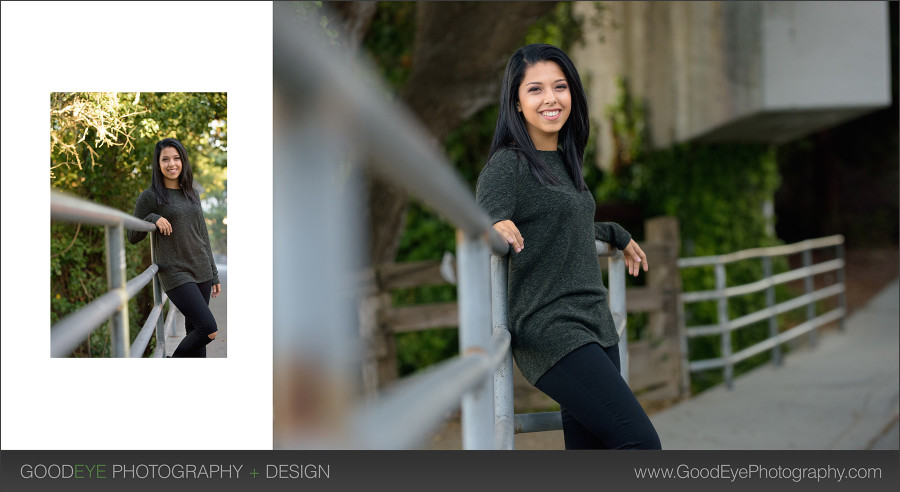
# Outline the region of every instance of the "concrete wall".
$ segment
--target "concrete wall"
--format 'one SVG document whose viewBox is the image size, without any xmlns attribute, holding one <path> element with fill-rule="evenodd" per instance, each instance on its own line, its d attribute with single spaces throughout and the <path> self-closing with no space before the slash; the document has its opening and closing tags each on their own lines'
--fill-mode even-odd
<svg viewBox="0 0 900 492">
<path fill-rule="evenodd" d="M 888 6 L 883 2 L 603 2 L 604 12 L 600 17 L 594 2 L 577 2 L 574 11 L 585 18 L 585 44 L 574 48 L 571 54 L 587 84 L 593 120 L 600 122 L 600 164 L 605 168 L 611 160 L 613 145 L 604 109 L 617 98 L 616 78 L 624 76 L 633 95 L 646 101 L 651 142 L 656 148 L 688 140 L 716 142 L 784 142 L 845 121 L 890 104 L 890 82 Z"/>
</svg>

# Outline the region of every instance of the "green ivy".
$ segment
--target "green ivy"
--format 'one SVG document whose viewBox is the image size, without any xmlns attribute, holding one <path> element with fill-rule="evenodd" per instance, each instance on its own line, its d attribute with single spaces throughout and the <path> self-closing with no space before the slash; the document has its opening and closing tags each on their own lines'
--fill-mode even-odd
<svg viewBox="0 0 900 492">
<path fill-rule="evenodd" d="M 380 71 L 382 76 L 394 91 L 399 91 L 405 83 L 411 71 L 413 50 L 415 35 L 416 2 L 378 2 L 374 17 L 363 41 L 363 45 Z"/>
</svg>

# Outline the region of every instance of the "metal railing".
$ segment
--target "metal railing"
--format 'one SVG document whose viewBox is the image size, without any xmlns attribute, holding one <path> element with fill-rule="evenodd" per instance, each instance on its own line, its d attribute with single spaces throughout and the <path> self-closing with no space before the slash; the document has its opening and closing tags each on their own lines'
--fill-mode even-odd
<svg viewBox="0 0 900 492">
<path fill-rule="evenodd" d="M 51 220 L 104 226 L 105 234 L 108 292 L 60 320 L 51 329 L 51 357 L 66 357 L 105 322 L 109 321 L 111 351 L 112 357 L 142 357 L 155 330 L 157 342 L 153 357 L 165 357 L 166 331 L 173 332 L 177 310 L 172 304 L 164 323 L 162 313 L 167 297 L 161 290 L 161 285 L 158 279 L 158 267 L 154 262 L 142 273 L 130 280 L 126 279 L 124 229 L 150 232 L 151 257 L 155 259 L 154 244 L 156 226 L 115 209 L 51 189 Z M 128 312 L 128 301 L 152 280 L 153 286 L 154 306 L 134 342 L 130 343 Z"/>
<path fill-rule="evenodd" d="M 837 319 L 843 331 L 846 308 L 844 241 L 842 234 L 782 246 L 750 249 L 722 255 L 678 259 L 679 269 L 714 265 L 716 290 L 684 292 L 680 295 L 682 333 L 683 381 L 687 388 L 691 372 L 723 367 L 727 387 L 732 389 L 734 364 L 769 349 L 776 366 L 781 364 L 781 344 L 808 333 L 812 344 L 816 341 L 816 329 Z M 764 279 L 747 284 L 727 287 L 726 264 L 756 258 L 762 259 Z M 721 358 L 688 361 L 687 339 L 707 335 L 721 335 Z M 769 338 L 736 352 L 732 350 L 731 334 L 736 330 L 767 319 L 769 326 Z M 759 292 L 766 290 L 767 308 L 729 320 L 728 298 Z M 684 304 L 717 300 L 717 324 L 686 327 Z M 786 301 L 775 304 L 775 285 L 804 279 L 805 294 Z M 772 274 L 772 257 L 802 253 L 803 266 L 783 273 Z M 806 306 L 806 321 L 784 332 L 779 331 L 777 315 Z M 813 276 L 833 271 L 837 273 L 837 282 L 814 291 Z M 812 250 L 831 247 L 836 249 L 835 259 L 813 265 Z M 816 317 L 815 303 L 837 295 L 838 307 Z"/>
<path fill-rule="evenodd" d="M 274 64 L 276 117 L 274 187 L 274 258 L 275 418 L 276 448 L 312 448 L 335 447 L 400 449 L 415 447 L 455 409 L 461 407 L 463 449 L 512 449 L 514 429 L 510 337 L 505 318 L 505 282 L 497 281 L 491 290 L 491 264 L 501 265 L 510 247 L 492 227 L 487 215 L 476 205 L 472 192 L 407 111 L 387 99 L 380 81 L 361 81 L 367 74 L 341 52 L 324 45 L 277 10 L 274 23 Z M 362 235 L 359 166 L 351 164 L 353 155 L 391 184 L 422 200 L 456 227 L 460 355 L 403 380 L 364 404 L 355 404 L 350 392 L 361 371 L 359 327 L 351 314 L 358 309 L 346 281 L 361 264 Z M 624 260 L 613 261 L 613 282 L 610 300 L 624 329 Z"/>
</svg>

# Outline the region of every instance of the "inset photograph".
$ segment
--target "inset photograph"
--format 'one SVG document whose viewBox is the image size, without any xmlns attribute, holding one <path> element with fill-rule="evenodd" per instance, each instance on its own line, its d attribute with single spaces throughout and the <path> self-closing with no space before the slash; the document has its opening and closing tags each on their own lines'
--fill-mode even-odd
<svg viewBox="0 0 900 492">
<path fill-rule="evenodd" d="M 227 93 L 59 92 L 50 94 L 51 270 L 51 357 L 101 358 L 106 357 L 198 357 L 225 358 L 227 353 Z"/>
<path fill-rule="evenodd" d="M 898 200 L 897 2 L 275 2 L 273 23 L 274 177 L 273 239 L 274 449 L 570 450 L 575 449 L 759 450 L 898 449 Z"/>
</svg>

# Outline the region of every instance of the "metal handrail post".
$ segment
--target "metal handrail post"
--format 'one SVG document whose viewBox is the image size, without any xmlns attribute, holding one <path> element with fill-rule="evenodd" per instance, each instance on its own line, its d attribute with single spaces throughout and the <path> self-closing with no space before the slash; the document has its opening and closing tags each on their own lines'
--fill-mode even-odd
<svg viewBox="0 0 900 492">
<path fill-rule="evenodd" d="M 777 313 L 772 310 L 775 305 L 775 295 L 774 284 L 770 284 L 766 290 L 766 307 L 771 311 L 768 319 L 769 337 L 774 339 L 778 334 Z M 763 269 L 763 276 L 767 279 L 772 276 L 772 263 L 770 255 L 762 257 Z M 782 362 L 781 344 L 775 344 L 771 350 L 771 356 L 776 366 L 781 366 Z"/>
<path fill-rule="evenodd" d="M 116 311 L 110 318 L 109 324 L 111 349 L 112 357 L 128 357 L 130 341 L 128 319 L 128 297 L 125 286 L 127 282 L 126 273 L 124 241 L 124 226 L 120 223 L 117 225 L 105 226 L 106 244 L 107 276 L 109 290 L 118 292 L 120 296 L 120 302 Z"/>
<path fill-rule="evenodd" d="M 495 449 L 510 450 L 514 449 L 514 426 L 513 363 L 511 350 L 508 350 L 494 373 L 494 413 Z M 491 289 L 492 323 L 495 330 L 500 329 L 509 330 L 508 321 L 508 256 L 500 257 L 491 255 Z"/>
<path fill-rule="evenodd" d="M 679 331 L 679 347 L 681 355 L 681 388 L 682 394 L 689 396 L 692 394 L 691 375 L 688 336 L 685 303 L 683 299 L 683 293 L 679 289 L 677 302 Z M 677 274 L 681 274 L 680 269 Z"/>
<path fill-rule="evenodd" d="M 811 295 L 814 289 L 813 276 L 811 273 L 805 276 L 804 283 L 805 295 Z M 812 265 L 812 249 L 805 249 L 802 253 L 803 267 L 809 269 Z M 816 317 L 815 312 L 815 300 L 811 299 L 806 306 L 806 313 L 807 321 L 811 321 Z M 809 339 L 810 345 L 815 346 L 817 339 L 817 329 L 809 330 Z"/>
<path fill-rule="evenodd" d="M 165 320 L 161 310 L 156 324 L 156 333 L 157 345 L 162 345 L 162 356 L 166 356 L 165 347 L 166 338 L 165 329 Z M 154 275 L 152 283 L 154 306 L 160 306 L 161 309 L 163 304 L 161 283 L 158 272 Z M 151 263 L 156 264 L 155 244 L 156 238 L 156 231 L 151 231 L 149 235 L 151 255 Z"/>
<path fill-rule="evenodd" d="M 846 295 L 845 270 L 846 266 L 844 244 L 843 236 L 841 238 L 841 242 L 835 246 L 836 250 L 836 257 L 841 260 L 842 265 L 837 271 L 837 279 L 839 284 L 843 286 L 843 289 L 838 298 L 839 307 L 844 314 L 839 318 L 839 331 L 845 331 L 845 325 L 847 302 Z"/>
<path fill-rule="evenodd" d="M 625 284 L 625 263 L 621 251 L 611 248 L 611 255 L 608 260 L 609 305 L 617 331 L 620 335 L 619 347 L 621 375 L 627 384 L 629 372 L 628 341 Z"/>
<path fill-rule="evenodd" d="M 717 296 L 718 318 L 718 324 L 723 330 L 721 334 L 721 345 L 722 357 L 725 362 L 723 368 L 726 385 L 728 389 L 733 389 L 733 363 L 731 360 L 732 349 L 731 344 L 731 331 L 728 327 L 729 323 L 728 300 L 725 292 L 726 286 L 726 277 L 725 264 L 720 261 L 715 264 L 715 276 Z"/>
<path fill-rule="evenodd" d="M 459 277 L 458 290 L 460 353 L 463 357 L 486 353 L 491 335 L 491 311 L 486 300 L 490 299 L 490 248 L 478 237 L 471 237 L 458 228 L 457 235 L 458 273 Z M 463 449 L 492 449 L 494 445 L 494 407 L 492 374 L 487 374 L 479 387 L 463 395 L 462 402 Z"/>
</svg>

